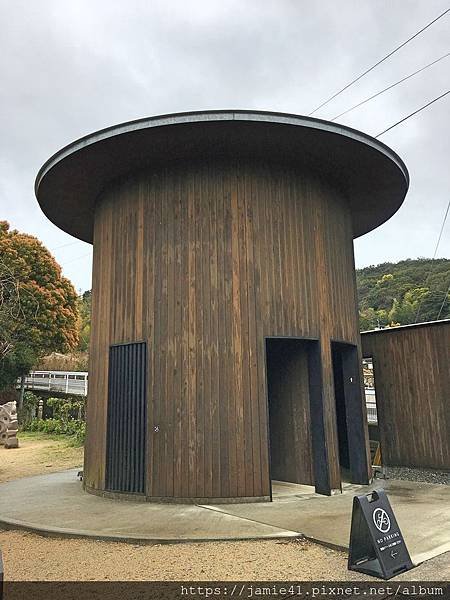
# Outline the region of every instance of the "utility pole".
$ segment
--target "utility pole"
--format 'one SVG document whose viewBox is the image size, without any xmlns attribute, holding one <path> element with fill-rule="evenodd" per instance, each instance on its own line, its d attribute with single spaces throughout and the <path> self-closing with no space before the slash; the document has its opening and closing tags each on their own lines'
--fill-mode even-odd
<svg viewBox="0 0 450 600">
<path fill-rule="evenodd" d="M 17 410 L 18 414 L 21 414 L 23 405 L 25 386 L 25 375 L 21 375 L 20 382 L 20 390 L 19 397 L 18 406 Z"/>
</svg>

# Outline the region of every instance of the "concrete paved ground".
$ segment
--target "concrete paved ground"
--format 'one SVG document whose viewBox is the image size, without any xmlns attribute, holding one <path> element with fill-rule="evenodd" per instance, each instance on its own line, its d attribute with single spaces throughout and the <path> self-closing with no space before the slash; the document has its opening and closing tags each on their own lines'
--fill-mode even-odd
<svg viewBox="0 0 450 600">
<path fill-rule="evenodd" d="M 132 541 L 166 542 L 293 537 L 302 534 L 318 542 L 345 549 L 348 545 L 353 495 L 366 493 L 377 487 L 385 487 L 412 558 L 416 564 L 450 550 L 450 486 L 400 481 L 378 481 L 372 486 L 345 485 L 343 494 L 330 497 L 316 495 L 312 487 L 281 483 L 274 484 L 274 501 L 270 503 L 236 504 L 207 506 L 146 503 L 110 500 L 85 493 L 76 477 L 77 470 L 21 479 L 0 485 L 0 525 L 32 529 L 43 533 L 73 535 Z"/>
<path fill-rule="evenodd" d="M 0 485 L 0 525 L 22 527 L 47 533 L 77 535 L 125 541 L 145 541 L 164 542 L 221 539 L 219 540 L 282 537 L 296 534 L 281 528 L 259 523 L 194 505 L 161 504 L 115 500 L 98 497 L 83 491 L 81 483 L 76 479 L 77 469 L 54 474 L 25 478 Z"/>
<path fill-rule="evenodd" d="M 415 565 L 450 550 L 450 486 L 394 480 L 376 480 L 372 486 L 359 486 L 348 484 L 344 485 L 344 493 L 329 498 L 315 494 L 278 497 L 274 502 L 249 505 L 217 505 L 211 508 L 218 511 L 278 527 L 298 531 L 316 541 L 340 548 L 348 548 L 353 496 L 367 493 L 373 489 L 383 487 L 386 491 L 407 546 Z"/>
</svg>

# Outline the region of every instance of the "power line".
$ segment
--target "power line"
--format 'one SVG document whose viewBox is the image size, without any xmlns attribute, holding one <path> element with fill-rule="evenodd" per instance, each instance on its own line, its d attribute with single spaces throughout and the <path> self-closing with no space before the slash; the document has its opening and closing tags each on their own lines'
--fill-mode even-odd
<svg viewBox="0 0 450 600">
<path fill-rule="evenodd" d="M 51 248 L 50 251 L 53 252 L 55 250 L 70 246 L 75 244 L 79 243 L 79 240 L 72 242 L 61 245 L 54 248 Z"/>
<path fill-rule="evenodd" d="M 439 244 L 443 231 L 449 212 L 450 208 L 450 200 L 449 200 L 441 229 L 436 248 L 435 255 L 437 252 L 437 248 Z M 450 291 L 450 283 L 449 286 L 446 292 L 437 317 L 437 320 L 439 320 L 441 314 L 447 299 L 448 295 Z"/>
<path fill-rule="evenodd" d="M 64 261 L 64 264 L 60 265 L 64 268 L 66 265 L 81 259 L 87 257 L 91 255 L 91 253 L 87 253 L 87 254 L 82 255 L 74 258 L 68 261 Z"/>
<path fill-rule="evenodd" d="M 450 209 L 450 199 L 449 199 L 444 216 L 443 220 L 438 237 L 433 256 L 433 260 L 436 258 L 438 250 L 447 219 Z M 421 308 L 423 299 L 421 299 L 417 310 L 414 322 L 417 323 Z M 431 275 L 433 270 L 433 266 L 432 265 L 424 282 L 423 286 L 425 287 Z M 445 295 L 444 301 L 439 312 L 438 319 L 440 315 L 444 305 L 447 294 Z"/>
<path fill-rule="evenodd" d="M 436 320 L 439 320 L 441 314 L 450 292 L 450 284 L 449 284 L 442 303 Z"/>
<path fill-rule="evenodd" d="M 433 257 L 434 258 L 436 257 L 437 253 L 440 243 L 444 229 L 446 223 L 450 208 L 450 200 L 449 200 L 444 216 L 442 224 L 438 238 L 435 249 Z"/>
<path fill-rule="evenodd" d="M 418 36 L 427 29 L 433 24 L 447 14 L 450 10 L 450 7 L 442 13 L 437 17 L 426 25 L 412 36 L 404 42 L 398 46 L 388 54 L 353 80 L 314 109 L 309 115 L 310 116 L 316 112 L 354 84 L 378 66 L 411 41 Z"/>
<path fill-rule="evenodd" d="M 449 90 L 439 96 L 405 117 L 400 120 L 389 127 L 375 136 L 373 137 L 377 138 L 384 134 L 413 116 L 417 114 L 432 104 L 436 102 L 450 93 L 450 90 Z"/>
<path fill-rule="evenodd" d="M 412 73 L 408 75 L 369 97 L 365 99 L 348 109 L 342 112 L 331 119 L 332 122 L 339 118 L 353 110 L 359 107 L 382 94 L 418 74 L 449 56 L 450 56 L 450 52 L 449 52 L 430 63 Z"/>
</svg>

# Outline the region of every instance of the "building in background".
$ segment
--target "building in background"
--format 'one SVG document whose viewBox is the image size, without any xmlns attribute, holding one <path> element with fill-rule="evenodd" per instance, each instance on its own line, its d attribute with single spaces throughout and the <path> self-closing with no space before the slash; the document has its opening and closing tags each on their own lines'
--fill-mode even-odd
<svg viewBox="0 0 450 600">
<path fill-rule="evenodd" d="M 420 467 L 450 470 L 450 319 L 432 322 L 389 328 L 361 333 L 363 357 L 372 358 L 377 410 L 378 433 L 381 445 L 382 461 L 384 466 Z"/>
</svg>

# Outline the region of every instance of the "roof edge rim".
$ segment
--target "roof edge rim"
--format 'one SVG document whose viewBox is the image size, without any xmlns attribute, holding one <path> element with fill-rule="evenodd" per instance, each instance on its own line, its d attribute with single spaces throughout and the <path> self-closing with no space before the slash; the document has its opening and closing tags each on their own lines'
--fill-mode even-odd
<svg viewBox="0 0 450 600">
<path fill-rule="evenodd" d="M 450 325 L 450 319 L 441 319 L 433 321 L 428 321 L 397 326 L 393 327 L 385 327 L 380 329 L 368 330 L 360 332 L 360 335 L 375 334 L 386 332 L 405 331 L 403 330 L 429 326 L 433 326 L 445 323 Z"/>
<path fill-rule="evenodd" d="M 408 190 L 410 181 L 409 173 L 405 164 L 398 154 L 387 145 L 368 134 L 344 125 L 312 117 L 289 113 L 283 113 L 272 111 L 241 109 L 220 109 L 217 110 L 196 111 L 173 113 L 142 118 L 113 125 L 88 134 L 69 143 L 48 158 L 39 170 L 35 180 L 34 190 L 37 199 L 40 184 L 45 175 L 59 162 L 71 154 L 83 148 L 112 137 L 149 128 L 199 122 L 218 121 L 249 121 L 306 127 L 340 135 L 367 145 L 384 154 L 395 163 L 402 173 L 406 181 L 406 190 Z M 266 117 L 261 119 L 257 117 Z"/>
</svg>

